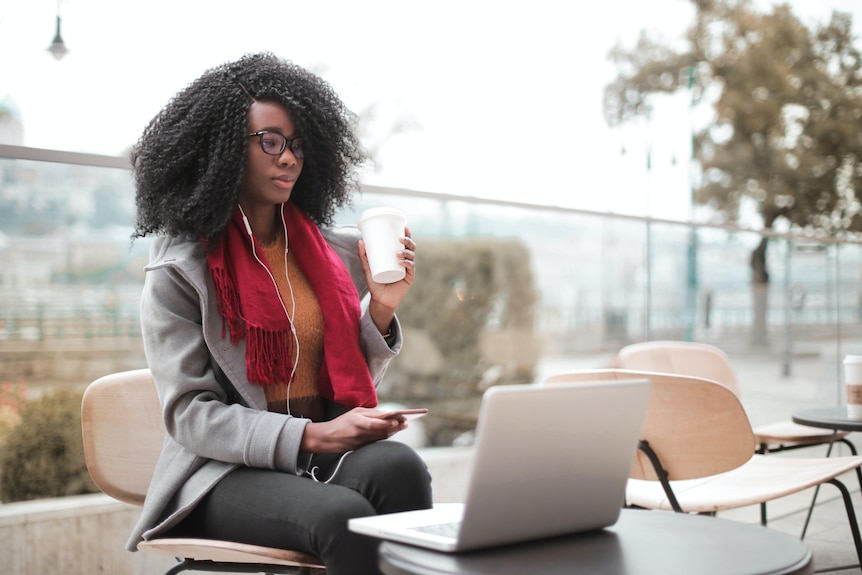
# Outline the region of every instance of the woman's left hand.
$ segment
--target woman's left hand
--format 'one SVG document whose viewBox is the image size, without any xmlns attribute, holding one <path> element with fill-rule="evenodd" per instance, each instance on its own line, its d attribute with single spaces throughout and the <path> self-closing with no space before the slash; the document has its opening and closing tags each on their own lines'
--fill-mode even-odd
<svg viewBox="0 0 862 575">
<path fill-rule="evenodd" d="M 387 332 L 398 306 L 411 287 L 415 276 L 415 259 L 416 243 L 412 238 L 409 228 L 405 227 L 404 235 L 400 240 L 404 247 L 399 255 L 399 261 L 406 271 L 405 277 L 397 282 L 388 284 L 374 282 L 371 275 L 364 241 L 359 240 L 359 255 L 371 297 L 369 305 L 369 311 L 375 324 L 382 334 Z"/>
</svg>

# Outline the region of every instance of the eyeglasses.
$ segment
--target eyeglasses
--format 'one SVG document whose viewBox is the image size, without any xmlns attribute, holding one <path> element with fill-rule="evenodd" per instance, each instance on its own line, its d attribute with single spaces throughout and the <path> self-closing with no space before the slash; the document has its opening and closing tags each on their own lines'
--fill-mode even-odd
<svg viewBox="0 0 862 575">
<path fill-rule="evenodd" d="M 269 155 L 278 156 L 282 154 L 287 146 L 296 159 L 304 159 L 302 144 L 302 138 L 298 136 L 289 139 L 277 132 L 265 131 L 260 131 L 248 135 L 248 137 L 259 137 L 260 145 L 263 152 Z"/>
</svg>

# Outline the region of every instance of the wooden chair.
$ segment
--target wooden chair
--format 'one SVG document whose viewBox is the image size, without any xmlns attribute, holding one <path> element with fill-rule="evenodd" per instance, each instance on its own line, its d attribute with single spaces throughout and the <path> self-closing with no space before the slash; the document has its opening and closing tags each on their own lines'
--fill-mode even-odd
<svg viewBox="0 0 862 575">
<path fill-rule="evenodd" d="M 617 364 L 620 368 L 696 376 L 717 382 L 729 388 L 737 397 L 741 397 L 741 389 L 727 354 L 717 346 L 696 342 L 658 340 L 631 344 L 618 351 Z M 801 425 L 790 420 L 786 420 L 753 427 L 755 447 L 758 453 L 770 453 L 828 444 L 826 456 L 830 456 L 835 441 L 847 445 L 852 455 L 857 455 L 856 447 L 847 437 L 849 432 L 824 429 Z M 819 491 L 819 487 L 814 493 L 808 515 L 802 531 L 804 537 Z M 767 525 L 767 507 L 764 502 L 760 507 L 761 523 Z M 857 479 L 862 489 L 862 469 L 856 469 Z"/>
<path fill-rule="evenodd" d="M 647 341 L 624 346 L 617 354 L 617 368 L 689 375 L 712 380 L 728 387 L 737 397 L 741 396 L 741 389 L 729 358 L 725 352 L 716 346 L 698 342 L 676 341 Z M 802 425 L 786 420 L 753 427 L 756 449 L 761 453 L 781 451 L 827 444 L 831 446 L 836 440 L 846 444 L 853 455 L 858 454 L 855 445 L 847 439 L 848 432 L 827 430 Z M 862 486 L 862 474 L 859 479 Z"/>
<path fill-rule="evenodd" d="M 114 498 L 133 505 L 142 506 L 166 432 L 162 420 L 162 413 L 151 375 L 147 368 L 108 375 L 93 381 L 85 391 L 82 404 L 82 424 L 85 458 L 89 473 L 99 489 Z M 188 538 L 163 538 L 140 542 L 138 551 L 150 552 L 177 558 L 179 562 L 164 574 L 173 575 L 187 570 L 250 573 L 296 574 L 323 573 L 324 566 L 318 558 L 299 552 L 219 540 Z"/>
<path fill-rule="evenodd" d="M 841 492 L 858 557 L 862 565 L 862 540 L 849 491 L 837 477 L 862 466 L 862 457 L 800 458 L 756 454 L 752 448 L 753 434 L 748 418 L 737 396 L 726 387 L 712 381 L 690 376 L 620 369 L 578 371 L 551 376 L 544 383 L 625 379 L 646 377 L 652 382 L 652 390 L 638 452 L 626 490 L 626 503 L 634 507 L 706 514 L 763 503 L 827 483 L 834 485 Z"/>
</svg>

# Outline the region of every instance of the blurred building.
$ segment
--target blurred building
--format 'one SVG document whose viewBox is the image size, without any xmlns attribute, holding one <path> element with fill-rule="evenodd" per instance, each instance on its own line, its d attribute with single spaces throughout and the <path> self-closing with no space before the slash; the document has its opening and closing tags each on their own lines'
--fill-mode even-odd
<svg viewBox="0 0 862 575">
<path fill-rule="evenodd" d="M 12 98 L 7 94 L 0 103 L 0 144 L 17 145 L 23 145 L 23 124 L 19 108 Z"/>
</svg>

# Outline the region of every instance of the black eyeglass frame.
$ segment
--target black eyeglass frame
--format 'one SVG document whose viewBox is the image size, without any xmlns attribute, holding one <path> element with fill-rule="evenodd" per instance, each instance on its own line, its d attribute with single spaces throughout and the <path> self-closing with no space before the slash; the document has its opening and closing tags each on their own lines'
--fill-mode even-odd
<svg viewBox="0 0 862 575">
<path fill-rule="evenodd" d="M 263 130 L 248 135 L 248 137 L 259 137 L 259 142 L 261 149 L 266 155 L 279 156 L 283 154 L 285 150 L 289 147 L 291 152 L 296 159 L 304 159 L 304 154 L 302 146 L 302 136 L 296 136 L 292 138 L 288 138 L 279 132 L 267 130 Z M 268 152 L 264 146 L 263 137 L 268 134 L 273 134 L 282 138 L 283 142 L 279 152 Z M 295 148 L 293 143 L 299 140 L 298 144 Z"/>
</svg>

